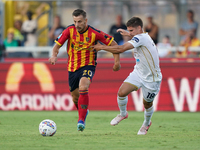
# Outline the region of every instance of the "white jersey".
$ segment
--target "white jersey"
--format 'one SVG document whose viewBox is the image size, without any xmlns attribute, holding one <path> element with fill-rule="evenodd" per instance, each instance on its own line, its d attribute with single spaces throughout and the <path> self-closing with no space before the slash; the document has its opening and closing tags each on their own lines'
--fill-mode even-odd
<svg viewBox="0 0 200 150">
<path fill-rule="evenodd" d="M 134 47 L 134 56 L 136 60 L 136 64 L 134 67 L 134 71 L 138 74 L 140 78 L 147 82 L 151 82 L 160 81 L 162 80 L 162 76 L 159 65 L 159 58 L 157 49 L 153 41 L 149 35 L 147 34 L 149 33 L 143 33 L 135 36 L 129 41 L 128 42 L 132 44 Z"/>
</svg>

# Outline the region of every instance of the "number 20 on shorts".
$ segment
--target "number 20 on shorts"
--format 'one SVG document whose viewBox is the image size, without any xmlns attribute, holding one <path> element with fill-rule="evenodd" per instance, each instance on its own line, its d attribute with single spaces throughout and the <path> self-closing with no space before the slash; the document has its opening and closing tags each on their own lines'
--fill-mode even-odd
<svg viewBox="0 0 200 150">
<path fill-rule="evenodd" d="M 87 75 L 92 76 L 92 71 L 90 70 L 84 70 L 83 72 L 83 76 L 89 74 Z"/>
</svg>

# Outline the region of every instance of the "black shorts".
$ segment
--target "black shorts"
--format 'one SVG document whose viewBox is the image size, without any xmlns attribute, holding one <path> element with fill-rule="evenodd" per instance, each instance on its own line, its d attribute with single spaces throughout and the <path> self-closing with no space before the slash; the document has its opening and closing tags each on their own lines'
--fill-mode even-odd
<svg viewBox="0 0 200 150">
<path fill-rule="evenodd" d="M 70 72 L 70 70 L 68 73 L 69 77 L 68 75 L 69 79 L 69 86 L 70 92 L 74 91 L 75 89 L 79 87 L 79 82 L 82 77 L 87 77 L 91 82 L 92 80 L 92 79 L 95 73 L 96 66 L 88 65 L 89 66 L 85 66 L 79 69 L 74 72 Z"/>
</svg>

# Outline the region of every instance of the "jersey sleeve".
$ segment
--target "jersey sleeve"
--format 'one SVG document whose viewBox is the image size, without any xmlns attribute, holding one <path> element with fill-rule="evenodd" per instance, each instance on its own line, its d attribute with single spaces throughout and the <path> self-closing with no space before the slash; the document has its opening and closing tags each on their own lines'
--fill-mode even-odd
<svg viewBox="0 0 200 150">
<path fill-rule="evenodd" d="M 142 41 L 141 36 L 134 36 L 131 40 L 127 41 L 132 44 L 135 48 L 140 46 L 143 45 Z"/>
<path fill-rule="evenodd" d="M 97 36 L 97 40 L 98 40 L 106 45 L 110 45 L 112 42 L 114 38 L 112 36 L 101 31 L 98 31 L 100 32 L 96 32 L 98 33 Z"/>
<path fill-rule="evenodd" d="M 65 42 L 70 36 L 69 28 L 66 28 L 58 37 L 55 41 L 58 45 L 62 46 Z"/>
</svg>

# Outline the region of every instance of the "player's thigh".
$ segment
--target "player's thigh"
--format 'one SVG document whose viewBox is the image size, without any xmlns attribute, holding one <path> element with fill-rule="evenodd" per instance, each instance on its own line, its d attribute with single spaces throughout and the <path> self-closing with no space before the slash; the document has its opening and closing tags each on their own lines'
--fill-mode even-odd
<svg viewBox="0 0 200 150">
<path fill-rule="evenodd" d="M 138 88 L 134 85 L 127 82 L 123 82 L 119 89 L 118 94 L 118 96 L 123 97 L 127 96 L 127 95 L 133 91 L 136 91 Z"/>
<path fill-rule="evenodd" d="M 118 95 L 122 97 L 125 96 L 127 96 L 130 92 L 135 91 L 136 91 L 142 86 L 142 82 L 141 84 L 140 79 L 136 72 L 135 73 L 134 71 L 129 74 L 129 75 L 124 81 L 119 90 Z"/>
<path fill-rule="evenodd" d="M 96 67 L 94 66 L 92 66 L 88 65 L 90 66 L 86 66 L 81 69 L 82 71 L 80 75 L 79 88 L 81 90 L 86 90 L 90 87 L 89 86 L 92 81 L 93 77 L 94 76 Z"/>
<path fill-rule="evenodd" d="M 151 88 L 147 88 L 148 84 L 147 86 L 147 83 L 145 87 L 143 84 L 142 88 L 143 98 L 146 102 L 150 102 L 149 103 L 153 101 L 155 97 L 158 93 L 160 89 L 160 83 L 162 82 L 151 82 L 153 83 L 148 83 L 149 85 L 149 87 L 154 87 L 150 89 Z"/>
<path fill-rule="evenodd" d="M 86 77 L 82 77 L 80 80 L 79 85 L 79 90 L 88 90 L 89 86 L 91 82 L 91 80 Z"/>
</svg>

